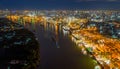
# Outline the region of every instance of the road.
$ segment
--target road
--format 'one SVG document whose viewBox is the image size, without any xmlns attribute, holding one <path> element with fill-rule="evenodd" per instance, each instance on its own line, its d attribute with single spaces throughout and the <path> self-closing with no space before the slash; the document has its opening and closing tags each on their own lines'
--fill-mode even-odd
<svg viewBox="0 0 120 69">
<path fill-rule="evenodd" d="M 26 24 L 25 27 L 34 32 L 36 36 L 37 37 L 40 44 L 40 69 L 95 69 L 93 68 L 97 65 L 96 64 L 93 59 L 92 60 L 89 56 L 85 55 L 82 54 L 80 49 L 74 44 L 70 38 L 70 35 L 68 35 L 64 36 L 63 32 L 62 32 L 59 27 L 56 34 L 56 32 L 55 27 L 52 25 L 47 25 L 46 27 L 38 25 L 40 24 L 38 23 L 35 24 L 31 25 Z M 56 46 L 56 41 L 59 44 L 57 45 Z M 55 39 L 55 41 L 53 40 L 54 39 Z M 53 39 L 52 38 L 53 37 Z"/>
</svg>

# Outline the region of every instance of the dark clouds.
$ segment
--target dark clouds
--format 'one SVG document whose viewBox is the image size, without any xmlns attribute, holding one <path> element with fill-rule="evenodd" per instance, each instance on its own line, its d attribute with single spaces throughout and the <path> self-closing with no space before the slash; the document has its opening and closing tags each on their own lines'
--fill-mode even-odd
<svg viewBox="0 0 120 69">
<path fill-rule="evenodd" d="M 99 1 L 108 2 L 119 2 L 120 0 L 75 0 L 78 2 L 90 1 L 97 1 L 95 2 Z"/>
<path fill-rule="evenodd" d="M 7 8 L 10 9 L 119 9 L 120 5 L 120 1 L 118 0 L 1 0 L 0 3 L 0 8 L 3 9 Z"/>
</svg>

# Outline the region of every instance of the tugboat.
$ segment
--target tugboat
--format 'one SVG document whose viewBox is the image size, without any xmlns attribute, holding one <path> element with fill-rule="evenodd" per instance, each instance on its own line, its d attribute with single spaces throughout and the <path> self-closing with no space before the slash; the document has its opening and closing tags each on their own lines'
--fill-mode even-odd
<svg viewBox="0 0 120 69">
<path fill-rule="evenodd" d="M 52 36 L 51 38 L 53 42 L 55 42 L 56 47 L 59 48 L 60 48 L 60 47 L 58 43 L 58 39 Z"/>
</svg>

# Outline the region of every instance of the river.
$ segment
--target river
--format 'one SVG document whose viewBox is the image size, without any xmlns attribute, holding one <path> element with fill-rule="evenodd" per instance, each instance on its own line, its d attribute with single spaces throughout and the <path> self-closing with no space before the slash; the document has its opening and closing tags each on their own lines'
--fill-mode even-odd
<svg viewBox="0 0 120 69">
<path fill-rule="evenodd" d="M 40 44 L 40 69 L 95 69 L 93 68 L 97 65 L 95 61 L 87 55 L 83 55 L 81 52 L 81 49 L 75 45 L 71 39 L 71 37 L 69 33 L 68 35 L 66 31 L 66 34 L 64 33 L 63 32 L 60 25 L 57 25 L 55 26 L 51 24 L 47 24 L 44 26 L 45 25 L 40 25 L 40 23 L 35 23 L 33 24 L 25 24 L 25 27 L 33 32 L 36 36 L 37 37 Z"/>
</svg>

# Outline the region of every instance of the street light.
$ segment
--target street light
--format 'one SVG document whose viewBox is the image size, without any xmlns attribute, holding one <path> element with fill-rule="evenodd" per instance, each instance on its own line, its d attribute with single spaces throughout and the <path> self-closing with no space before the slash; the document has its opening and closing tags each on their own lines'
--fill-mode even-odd
<svg viewBox="0 0 120 69">
<path fill-rule="evenodd" d="M 101 68 L 98 64 L 97 67 L 96 65 L 94 69 L 101 69 Z"/>
</svg>

